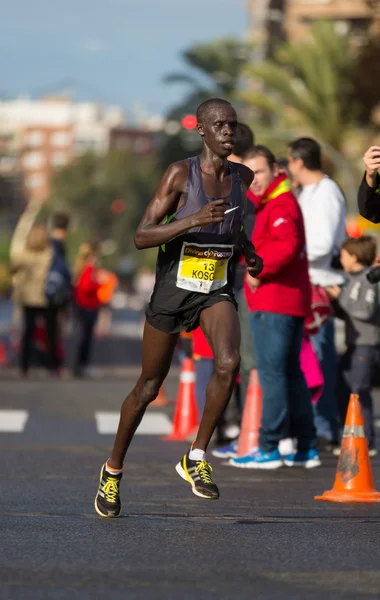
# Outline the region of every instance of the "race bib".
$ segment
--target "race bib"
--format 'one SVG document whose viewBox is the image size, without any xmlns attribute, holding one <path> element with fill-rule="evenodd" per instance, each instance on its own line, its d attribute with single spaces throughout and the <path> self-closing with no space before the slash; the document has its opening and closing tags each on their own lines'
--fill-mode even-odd
<svg viewBox="0 0 380 600">
<path fill-rule="evenodd" d="M 226 285 L 227 281 L 228 267 L 229 261 L 233 255 L 233 245 L 210 245 L 183 242 L 177 275 L 177 279 L 176 286 L 182 289 L 207 294 Z"/>
</svg>

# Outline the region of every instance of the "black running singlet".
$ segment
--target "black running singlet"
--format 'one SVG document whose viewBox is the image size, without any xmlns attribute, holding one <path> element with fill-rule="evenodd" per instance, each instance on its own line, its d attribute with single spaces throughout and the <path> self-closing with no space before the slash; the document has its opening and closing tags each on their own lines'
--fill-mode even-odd
<svg viewBox="0 0 380 600">
<path fill-rule="evenodd" d="M 237 164 L 228 162 L 231 175 L 231 191 L 225 198 L 230 204 L 229 208 L 235 209 L 225 215 L 223 222 L 202 227 L 196 227 L 159 247 L 156 270 L 156 282 L 147 314 L 176 315 L 205 304 L 210 304 L 209 299 L 216 295 L 229 295 L 233 297 L 232 281 L 233 277 L 232 267 L 234 248 L 241 229 L 245 195 Z M 207 203 L 218 198 L 207 196 L 204 191 L 199 156 L 188 159 L 189 170 L 184 202 L 176 213 L 167 217 L 166 223 L 184 218 L 197 212 Z"/>
</svg>

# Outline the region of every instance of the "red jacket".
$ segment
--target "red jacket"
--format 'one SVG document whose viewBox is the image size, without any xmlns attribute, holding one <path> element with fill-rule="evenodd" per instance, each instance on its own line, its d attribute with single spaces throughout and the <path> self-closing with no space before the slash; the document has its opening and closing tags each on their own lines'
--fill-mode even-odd
<svg viewBox="0 0 380 600">
<path fill-rule="evenodd" d="M 192 348 L 193 356 L 194 360 L 198 360 L 200 358 L 204 358 L 213 359 L 214 357 L 213 353 L 209 345 L 207 340 L 200 327 L 199 327 L 192 332 Z"/>
<path fill-rule="evenodd" d="M 97 292 L 100 286 L 96 278 L 96 268 L 92 265 L 87 265 L 83 270 L 74 288 L 74 292 L 75 300 L 78 306 L 90 310 L 95 310 L 99 308 L 101 304 L 98 298 Z"/>
<path fill-rule="evenodd" d="M 256 219 L 252 237 L 252 241 L 258 254 L 262 257 L 264 264 L 263 270 L 258 277 L 261 285 L 253 292 L 245 281 L 245 292 L 248 306 L 251 311 L 264 311 L 304 317 L 310 312 L 311 292 L 306 251 L 306 241 L 302 214 L 297 201 L 290 190 L 290 185 L 285 175 L 279 175 L 270 185 L 262 197 L 256 197 L 252 195 L 256 208 Z"/>
</svg>

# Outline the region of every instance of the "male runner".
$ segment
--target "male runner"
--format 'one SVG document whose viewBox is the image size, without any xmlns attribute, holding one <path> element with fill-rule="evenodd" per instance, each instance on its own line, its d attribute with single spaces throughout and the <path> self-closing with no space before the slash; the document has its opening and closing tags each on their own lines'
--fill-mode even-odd
<svg viewBox="0 0 380 600">
<path fill-rule="evenodd" d="M 95 501 L 95 509 L 102 517 L 118 517 L 120 512 L 119 488 L 125 454 L 149 404 L 155 399 L 170 367 L 179 331 L 191 331 L 200 325 L 213 351 L 215 359 L 215 372 L 207 387 L 205 409 L 196 439 L 190 450 L 176 466 L 178 474 L 191 484 L 193 493 L 203 498 L 218 499 L 219 492 L 211 477 L 211 467 L 205 459 L 206 450 L 217 423 L 229 401 L 239 367 L 240 329 L 232 286 L 231 257 L 238 246 L 245 255 L 249 273 L 256 276 L 262 269 L 262 263 L 242 229 L 242 223 L 246 193 L 253 179 L 252 171 L 241 164 L 230 163 L 227 158 L 233 150 L 238 117 L 230 103 L 221 99 L 210 99 L 201 104 L 197 111 L 197 128 L 203 142 L 202 155 L 174 163 L 166 171 L 155 195 L 149 204 L 135 235 L 136 248 L 159 247 L 154 291 L 147 311 L 143 340 L 142 372 L 136 385 L 122 404 L 119 426 L 111 456 L 101 469 L 99 488 Z"/>
</svg>

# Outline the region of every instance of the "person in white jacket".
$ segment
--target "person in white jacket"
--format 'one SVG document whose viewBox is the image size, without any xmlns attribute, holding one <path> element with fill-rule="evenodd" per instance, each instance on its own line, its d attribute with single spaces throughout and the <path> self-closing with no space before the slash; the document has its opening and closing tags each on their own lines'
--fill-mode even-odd
<svg viewBox="0 0 380 600">
<path fill-rule="evenodd" d="M 321 158 L 321 147 L 313 138 L 300 138 L 290 143 L 288 150 L 289 169 L 293 180 L 303 188 L 298 198 L 304 219 L 306 235 L 310 277 L 312 284 L 325 288 L 344 284 L 344 273 L 336 268 L 334 264 L 339 256 L 341 246 L 346 237 L 346 208 L 344 196 L 338 185 L 323 172 Z M 331 317 L 311 339 L 321 364 L 324 377 L 324 391 L 315 409 L 315 423 L 320 440 L 334 446 L 339 440 L 338 408 L 335 393 L 335 385 L 337 370 L 337 356 L 335 348 L 334 321 Z"/>
</svg>

